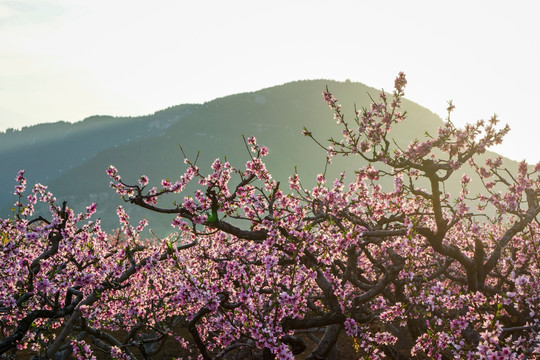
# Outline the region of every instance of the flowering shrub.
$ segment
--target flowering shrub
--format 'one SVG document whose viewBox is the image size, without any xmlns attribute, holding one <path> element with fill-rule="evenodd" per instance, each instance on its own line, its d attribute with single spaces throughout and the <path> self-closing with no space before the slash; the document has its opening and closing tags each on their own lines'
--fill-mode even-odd
<svg viewBox="0 0 540 360">
<path fill-rule="evenodd" d="M 400 73 L 391 96 L 384 93 L 367 109 L 357 110 L 351 122 L 346 119 L 336 98 L 327 90 L 323 94 L 344 136 L 323 146 L 307 128 L 303 132 L 327 150 L 328 163 L 336 156 L 358 156 L 369 164 L 357 170 L 351 182 L 343 174 L 331 183 L 320 173 L 313 188 L 304 187 L 297 173 L 289 178 L 287 190 L 269 174 L 262 159 L 270 152 L 252 137 L 244 140 L 252 158 L 241 169 L 216 159 L 207 175 L 194 162 L 186 158 L 187 170 L 178 180 L 162 180 L 159 187 L 149 188 L 149 177 L 141 176 L 134 186 L 124 181 L 113 165 L 107 170 L 113 189 L 128 202 L 152 211 L 176 216 L 172 223 L 176 232 L 156 242 L 142 241 L 139 237 L 147 222 L 132 226 L 123 208 L 117 209 L 122 233 L 112 237 L 101 230 L 98 221 L 89 221 L 96 205 L 89 206 L 85 214 L 75 214 L 64 204 L 59 207 L 44 186 L 37 184 L 26 198 L 24 174 L 17 175 L 17 215 L 0 223 L 2 239 L 0 270 L 1 355 L 30 346 L 36 358 L 92 358 L 100 350 L 117 359 L 133 359 L 135 349 L 146 359 L 159 352 L 165 338 L 172 338 L 201 359 L 245 358 L 290 359 L 306 351 L 308 337 L 318 342 L 306 359 L 325 359 L 342 335 L 352 337 L 359 357 L 405 359 L 415 355 L 431 358 L 511 359 L 528 358 L 540 355 L 540 298 L 539 261 L 540 163 L 533 168 L 521 162 L 515 175 L 503 168 L 501 158 L 481 163 L 478 158 L 489 146 L 501 142 L 509 127 L 497 130 L 497 118 L 456 129 L 449 117 L 438 134 L 400 149 L 387 134 L 394 124 L 407 120 L 400 108 L 406 80 Z M 470 194 L 470 178 L 459 172 L 466 164 L 474 168 L 486 190 L 481 194 Z M 48 203 L 52 218 L 32 218 L 35 203 Z M 459 194 L 445 193 L 445 183 L 457 177 L 462 187 Z M 200 188 L 191 196 L 181 196 L 188 184 L 197 181 Z M 393 188 L 382 186 L 386 177 L 393 179 Z M 313 337 L 322 328 L 322 339 Z M 126 332 L 120 339 L 118 329 Z"/>
</svg>

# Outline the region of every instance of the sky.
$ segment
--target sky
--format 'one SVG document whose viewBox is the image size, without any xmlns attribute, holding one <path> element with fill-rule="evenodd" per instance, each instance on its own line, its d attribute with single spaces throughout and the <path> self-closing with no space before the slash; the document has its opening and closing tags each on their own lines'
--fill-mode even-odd
<svg viewBox="0 0 540 360">
<path fill-rule="evenodd" d="M 132 116 L 150 114 L 158 110 L 182 103 L 200 103 L 231 94 L 252 91 L 297 80 L 325 79 L 357 81 L 379 89 L 392 90 L 393 80 L 401 70 L 407 74 L 406 97 L 445 118 L 448 99 L 452 99 L 456 108 L 451 119 L 458 125 L 492 117 L 494 113 L 512 129 L 505 142 L 493 150 L 514 160 L 540 161 L 538 141 L 540 118 L 536 108 L 540 93 L 540 23 L 537 19 L 540 8 L 538 1 L 461 0 L 445 1 L 388 0 L 384 1 L 218 0 L 148 0 L 0 0 L 0 130 L 47 122 L 63 121 L 76 122 L 92 115 Z"/>
</svg>

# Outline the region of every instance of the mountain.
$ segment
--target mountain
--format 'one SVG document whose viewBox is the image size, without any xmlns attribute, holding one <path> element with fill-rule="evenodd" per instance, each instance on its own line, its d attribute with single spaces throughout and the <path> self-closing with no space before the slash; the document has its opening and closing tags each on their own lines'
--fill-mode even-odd
<svg viewBox="0 0 540 360">
<path fill-rule="evenodd" d="M 269 147 L 270 155 L 265 159 L 268 168 L 275 178 L 285 184 L 290 174 L 297 168 L 304 184 L 310 185 L 315 175 L 324 171 L 325 151 L 300 133 L 305 126 L 320 140 L 340 137 L 340 127 L 335 124 L 331 111 L 320 95 L 327 85 L 339 100 L 350 120 L 356 103 L 357 107 L 368 106 L 371 97 L 376 98 L 379 91 L 360 83 L 323 80 L 293 82 L 253 92 L 233 95 L 213 100 L 203 104 L 188 104 L 173 106 L 150 115 L 135 117 L 94 116 L 73 124 L 62 122 L 38 125 L 0 134 L 0 207 L 3 217 L 16 199 L 11 195 L 18 169 L 25 169 L 29 184 L 40 182 L 47 185 L 59 200 L 67 200 L 71 207 L 80 210 L 92 202 L 98 202 L 98 214 L 107 230 L 118 226 L 114 209 L 123 202 L 108 186 L 109 180 L 105 172 L 109 165 L 115 165 L 126 182 L 135 183 L 141 174 L 147 174 L 156 185 L 163 178 L 178 178 L 185 169 L 179 144 L 192 159 L 200 152 L 198 164 L 202 171 L 207 171 L 216 158 L 227 158 L 234 166 L 241 167 L 249 158 L 241 135 L 257 137 L 259 143 Z M 407 110 L 408 120 L 394 127 L 392 134 L 397 143 L 404 146 L 416 138 L 423 139 L 425 131 L 434 135 L 443 123 L 439 116 L 419 105 L 405 99 L 402 106 Z M 134 219 L 149 217 L 151 227 L 164 235 L 170 228 L 170 217 L 154 215 L 126 204 L 126 208 Z M 336 159 L 329 171 L 329 179 L 344 170 L 349 174 L 364 164 L 354 157 Z M 516 163 L 506 160 L 512 168 Z M 181 199 L 190 193 L 181 194 Z"/>
</svg>

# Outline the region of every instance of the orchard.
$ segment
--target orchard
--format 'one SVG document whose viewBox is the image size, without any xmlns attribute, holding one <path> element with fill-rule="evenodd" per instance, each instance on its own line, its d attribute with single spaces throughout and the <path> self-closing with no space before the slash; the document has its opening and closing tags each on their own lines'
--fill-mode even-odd
<svg viewBox="0 0 540 360">
<path fill-rule="evenodd" d="M 400 72 L 392 94 L 381 93 L 367 109 L 356 110 L 349 121 L 335 97 L 327 89 L 323 95 L 343 133 L 342 138 L 323 143 L 307 129 L 303 132 L 326 150 L 327 163 L 340 156 L 358 157 L 365 165 L 350 175 L 327 180 L 325 172 L 317 176 L 314 187 L 307 188 L 296 173 L 280 183 L 268 171 L 263 160 L 270 151 L 251 137 L 244 140 L 251 159 L 242 168 L 217 159 L 208 167 L 199 168 L 196 160 L 186 158 L 187 171 L 177 180 L 164 179 L 154 188 L 146 176 L 127 182 L 112 165 L 107 171 L 113 189 L 127 202 L 126 206 L 138 206 L 153 212 L 174 215 L 174 232 L 166 238 L 149 240 L 141 236 L 147 221 L 132 224 L 122 206 L 117 209 L 121 229 L 108 235 L 94 218 L 95 203 L 79 214 L 54 198 L 41 183 L 28 190 L 23 170 L 17 175 L 15 193 L 18 197 L 13 217 L 0 220 L 0 359 L 15 359 L 23 353 L 34 359 L 158 359 L 165 346 L 179 348 L 180 358 L 205 359 L 331 359 L 340 340 L 350 339 L 356 359 L 540 359 L 540 163 L 534 167 L 522 162 L 514 173 L 503 167 L 501 158 L 478 160 L 488 147 L 501 142 L 509 127 L 497 128 L 497 117 L 458 128 L 451 122 L 452 103 L 448 108 L 449 115 L 439 132 L 402 148 L 388 134 L 393 125 L 408 119 L 401 107 L 406 79 Z M 469 191 L 470 178 L 462 173 L 465 166 L 473 169 L 484 190 L 478 194 Z M 447 193 L 445 183 L 456 180 L 462 185 L 459 194 Z M 48 217 L 33 215 L 39 202 L 51 209 Z M 185 193 L 189 184 L 197 184 L 196 193 Z"/>
</svg>

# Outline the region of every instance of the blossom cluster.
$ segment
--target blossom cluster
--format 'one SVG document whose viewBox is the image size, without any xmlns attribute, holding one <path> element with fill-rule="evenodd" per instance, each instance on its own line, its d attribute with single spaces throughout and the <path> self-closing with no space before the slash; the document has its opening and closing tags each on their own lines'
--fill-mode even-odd
<svg viewBox="0 0 540 360">
<path fill-rule="evenodd" d="M 0 354 L 26 348 L 39 356 L 94 358 L 99 351 L 117 359 L 135 359 L 137 351 L 147 358 L 158 353 L 166 339 L 174 339 L 182 358 L 221 359 L 227 357 L 292 359 L 306 351 L 308 339 L 318 339 L 309 358 L 324 358 L 344 335 L 351 338 L 359 358 L 408 357 L 490 359 L 518 359 L 540 356 L 540 236 L 540 164 L 533 167 L 521 162 L 514 173 L 506 170 L 501 159 L 479 160 L 486 148 L 501 141 L 508 128 L 497 130 L 497 118 L 458 128 L 448 119 L 438 133 L 424 140 L 413 141 L 407 148 L 393 147 L 389 132 L 394 124 L 407 120 L 401 105 L 407 78 L 399 73 L 392 95 L 383 92 L 369 107 L 356 112 L 352 121 L 348 121 L 336 97 L 327 89 L 323 95 L 344 135 L 326 146 L 328 161 L 335 156 L 357 156 L 365 162 L 349 178 L 343 172 L 336 180 L 321 172 L 314 180 L 314 187 L 304 187 L 298 174 L 291 175 L 284 189 L 270 174 L 263 160 L 270 152 L 252 136 L 244 140 L 250 159 L 241 167 L 217 158 L 205 172 L 186 157 L 184 174 L 177 179 L 162 179 L 153 186 L 145 174 L 129 183 L 113 165 L 107 169 L 111 187 L 128 203 L 158 213 L 173 214 L 173 233 L 162 239 L 141 239 L 148 221 L 132 224 L 126 207 L 117 208 L 120 230 L 110 235 L 101 230 L 99 220 L 92 220 L 98 205 L 91 204 L 79 215 L 64 203 L 59 205 L 43 185 L 38 184 L 28 191 L 23 171 L 17 174 L 15 214 L 0 221 Z M 36 204 L 43 203 L 51 210 L 47 217 L 35 214 Z M 473 195 L 469 187 L 475 180 L 484 185 L 485 191 Z M 458 190 L 451 194 L 445 190 L 452 178 Z M 188 184 L 199 187 L 193 194 L 186 194 Z M 468 166 L 478 179 L 461 172 Z M 322 328 L 324 341 L 318 337 Z"/>
</svg>

